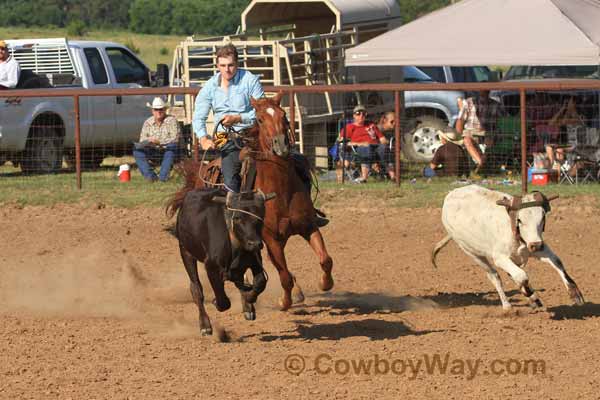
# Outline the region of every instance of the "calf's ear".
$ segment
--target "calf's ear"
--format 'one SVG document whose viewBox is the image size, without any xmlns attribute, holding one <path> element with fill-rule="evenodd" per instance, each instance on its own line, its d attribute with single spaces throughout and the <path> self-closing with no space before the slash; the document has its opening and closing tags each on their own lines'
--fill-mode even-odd
<svg viewBox="0 0 600 400">
<path fill-rule="evenodd" d="M 545 198 L 549 201 L 555 200 L 555 199 L 559 198 L 559 195 L 557 194 L 552 194 L 554 195 L 549 195 Z"/>
</svg>

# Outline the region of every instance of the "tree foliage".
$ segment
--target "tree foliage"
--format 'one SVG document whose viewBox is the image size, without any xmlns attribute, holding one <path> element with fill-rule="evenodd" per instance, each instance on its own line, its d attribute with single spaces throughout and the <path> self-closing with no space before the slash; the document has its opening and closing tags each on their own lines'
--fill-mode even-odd
<svg viewBox="0 0 600 400">
<path fill-rule="evenodd" d="M 133 31 L 143 33 L 180 34 L 226 34 L 234 32 L 240 23 L 240 14 L 248 4 L 248 0 L 173 0 L 169 3 L 159 0 L 134 0 L 130 9 L 130 27 Z"/>
<path fill-rule="evenodd" d="M 86 29 L 95 28 L 115 28 L 128 29 L 141 33 L 170 34 L 184 35 L 195 34 L 206 34 L 213 35 L 234 33 L 240 22 L 241 11 L 249 4 L 249 0 L 73 0 L 0 0 L 0 6 L 3 11 L 3 17 L 0 21 L 1 26 L 49 26 L 66 27 L 70 25 L 84 23 Z M 434 10 L 448 5 L 452 0 L 397 0 L 400 6 L 403 22 L 407 23 Z"/>
<path fill-rule="evenodd" d="M 71 21 L 81 21 L 88 27 L 115 27 L 126 28 L 129 22 L 128 11 L 132 0 L 0 0 L 0 6 L 3 11 L 3 17 L 0 23 L 4 26 L 49 26 L 66 27 Z"/>
<path fill-rule="evenodd" d="M 71 0 L 0 0 L 0 6 L 4 12 L 0 25 L 5 26 L 35 26 L 44 27 L 49 26 L 64 27 L 84 24 L 86 28 L 116 28 L 129 29 L 138 33 L 172 34 L 186 35 L 191 34 L 226 34 L 234 32 L 240 23 L 241 12 L 249 4 L 249 0 Z"/>
<path fill-rule="evenodd" d="M 431 12 L 435 10 L 446 6 L 450 4 L 452 0 L 398 0 L 400 7 L 403 23 L 407 23 L 422 16 Z"/>
</svg>

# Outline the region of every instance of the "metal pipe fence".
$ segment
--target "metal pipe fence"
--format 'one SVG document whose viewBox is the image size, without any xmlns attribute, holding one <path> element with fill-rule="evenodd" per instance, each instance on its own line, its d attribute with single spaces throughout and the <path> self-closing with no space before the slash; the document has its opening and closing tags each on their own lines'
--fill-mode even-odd
<svg viewBox="0 0 600 400">
<path fill-rule="evenodd" d="M 291 126 L 296 127 L 299 148 L 317 168 L 332 170 L 341 165 L 341 181 L 352 180 L 359 167 L 336 161 L 331 154 L 343 129 L 351 120 L 353 106 L 364 104 L 375 123 L 384 112 L 394 116 L 395 124 L 390 132 L 385 132 L 391 143 L 387 148 L 374 150 L 381 156 L 371 169 L 380 174 L 394 172 L 393 181 L 399 185 L 404 180 L 420 177 L 441 141 L 436 131 L 455 124 L 456 110 L 442 110 L 411 104 L 406 97 L 409 92 L 460 91 L 469 96 L 480 91 L 492 91 L 492 96 L 501 95 L 503 113 L 480 141 L 481 148 L 485 148 L 486 168 L 485 175 L 506 177 L 510 172 L 520 176 L 523 193 L 527 191 L 529 165 L 534 163 L 535 154 L 546 154 L 550 161 L 557 157 L 552 152 L 574 146 L 572 136 L 593 150 L 598 148 L 600 81 L 571 80 L 550 82 L 522 82 L 429 84 L 362 84 L 315 86 L 265 86 L 265 92 L 284 92 L 283 105 L 288 111 Z M 187 95 L 193 100 L 199 91 L 199 87 L 183 88 L 162 87 L 134 89 L 33 89 L 0 91 L 0 97 L 5 99 L 0 131 L 0 162 L 11 161 L 21 169 L 0 168 L 0 175 L 11 179 L 33 173 L 74 171 L 76 185 L 81 190 L 83 183 L 82 172 L 103 165 L 111 172 L 124 158 L 131 162 L 132 144 L 138 137 L 143 121 L 151 114 L 133 113 L 156 95 L 181 97 Z M 188 125 L 188 156 L 199 158 L 198 144 Z M 19 114 L 20 110 L 38 110 L 31 105 L 44 100 L 46 109 L 32 115 Z M 328 109 L 324 108 L 310 96 L 328 95 Z M 108 117 L 98 112 L 106 104 L 114 105 Z M 61 107 L 72 120 L 64 121 L 57 117 Z M 556 117 L 561 112 L 565 113 L 569 110 L 570 116 Z M 568 105 L 573 97 L 574 106 Z"/>
</svg>

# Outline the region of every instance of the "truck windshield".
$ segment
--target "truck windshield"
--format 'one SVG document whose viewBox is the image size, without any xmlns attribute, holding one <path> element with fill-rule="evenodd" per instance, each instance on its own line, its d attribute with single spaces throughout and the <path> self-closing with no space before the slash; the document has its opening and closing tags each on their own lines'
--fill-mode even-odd
<svg viewBox="0 0 600 400">
<path fill-rule="evenodd" d="M 119 83 L 137 83 L 143 86 L 149 86 L 149 79 L 148 72 L 144 65 L 126 50 L 121 48 L 107 48 L 106 51 L 114 72 L 118 84 Z"/>
<path fill-rule="evenodd" d="M 512 66 L 506 73 L 504 80 L 531 79 L 600 79 L 599 65 L 579 66 L 570 66 L 566 65 L 564 66 Z"/>
<path fill-rule="evenodd" d="M 410 66 L 404 66 L 403 69 L 404 78 L 404 82 L 433 82 L 433 80 L 426 74 L 417 68 Z"/>
</svg>

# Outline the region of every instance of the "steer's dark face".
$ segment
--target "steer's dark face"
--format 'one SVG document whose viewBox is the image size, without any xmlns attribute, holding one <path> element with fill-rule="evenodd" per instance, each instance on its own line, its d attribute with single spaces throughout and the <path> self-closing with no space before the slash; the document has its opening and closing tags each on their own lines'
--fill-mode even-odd
<svg viewBox="0 0 600 400">
<path fill-rule="evenodd" d="M 252 192 L 251 193 L 235 194 L 232 198 L 226 212 L 227 223 L 234 237 L 231 239 L 241 248 L 247 251 L 252 252 L 259 251 L 262 247 L 262 237 L 261 233 L 263 226 L 263 220 L 265 213 L 265 205 L 264 207 L 265 198 L 264 194 Z"/>
</svg>

